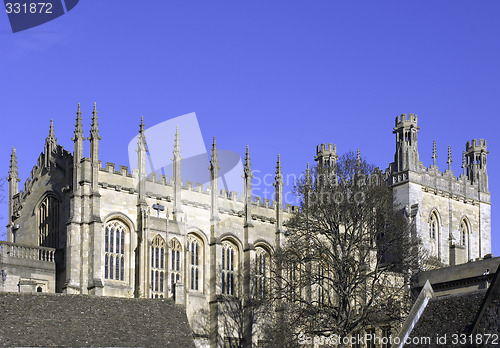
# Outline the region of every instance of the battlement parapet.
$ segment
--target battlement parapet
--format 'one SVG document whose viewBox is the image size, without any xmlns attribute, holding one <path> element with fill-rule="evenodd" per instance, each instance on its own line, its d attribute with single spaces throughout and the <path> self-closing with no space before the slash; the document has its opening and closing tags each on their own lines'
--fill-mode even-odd
<svg viewBox="0 0 500 348">
<path fill-rule="evenodd" d="M 120 169 L 120 173 L 122 176 L 131 177 L 132 177 L 132 175 L 129 171 L 129 167 L 127 166 L 120 165 L 119 167 Z"/>
<path fill-rule="evenodd" d="M 253 204 L 257 206 L 261 206 L 262 204 L 262 198 L 259 196 L 253 196 L 253 200 L 254 198 Z"/>
<path fill-rule="evenodd" d="M 458 200 L 471 201 L 480 201 L 488 203 L 490 202 L 489 196 L 479 192 L 479 187 L 478 183 L 471 183 L 468 179 L 466 175 L 455 176 L 453 172 L 449 170 L 445 172 L 440 172 L 437 166 L 432 166 L 419 172 L 405 171 L 393 174 L 388 177 L 390 185 L 398 185 L 409 182 L 420 184 L 423 188 L 423 192 L 432 192 L 438 195 L 449 197 Z"/>
<path fill-rule="evenodd" d="M 264 207 L 267 208 L 272 208 L 272 205 L 270 199 L 264 199 Z"/>
<path fill-rule="evenodd" d="M 102 171 L 110 173 L 115 173 L 115 163 L 107 162 L 105 167 L 99 167 L 100 171 Z"/>
<path fill-rule="evenodd" d="M 193 190 L 197 192 L 204 192 L 204 185 L 201 183 L 195 183 L 193 187 Z"/>
<path fill-rule="evenodd" d="M 408 114 L 403 114 L 396 116 L 395 123 L 395 127 L 398 128 L 398 126 L 404 125 L 410 123 L 417 124 L 418 119 L 417 115 L 411 114 L 412 113 Z"/>
<path fill-rule="evenodd" d="M 317 145 L 316 153 L 317 155 L 321 154 L 332 153 L 336 153 L 336 145 L 329 143 L 327 144 L 323 143 L 319 145 Z"/>
<path fill-rule="evenodd" d="M 466 151 L 468 152 L 475 151 L 479 151 L 483 150 L 483 151 L 487 149 L 487 141 L 483 139 L 472 139 L 471 141 L 467 141 L 466 146 Z"/>
</svg>

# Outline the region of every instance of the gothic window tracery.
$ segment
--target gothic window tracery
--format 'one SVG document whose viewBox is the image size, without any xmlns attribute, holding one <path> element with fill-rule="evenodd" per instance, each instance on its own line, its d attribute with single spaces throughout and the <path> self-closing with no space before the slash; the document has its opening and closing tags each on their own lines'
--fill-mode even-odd
<svg viewBox="0 0 500 348">
<path fill-rule="evenodd" d="M 300 268 L 298 263 L 293 261 L 291 262 L 290 262 L 287 268 L 288 291 L 289 299 L 292 302 L 297 300 L 298 296 L 298 292 L 300 273 Z"/>
<path fill-rule="evenodd" d="M 180 242 L 175 238 L 170 241 L 169 245 L 170 249 L 170 290 L 173 295 L 174 292 L 175 284 L 181 280 L 181 254 L 182 248 Z"/>
<path fill-rule="evenodd" d="M 124 281 L 125 275 L 125 235 L 127 232 L 126 226 L 118 220 L 112 220 L 106 224 L 105 229 L 105 273 L 104 275 L 105 279 Z"/>
<path fill-rule="evenodd" d="M 460 245 L 466 246 L 467 247 L 468 246 L 469 232 L 469 228 L 467 223 L 465 219 L 464 218 L 461 222 L 460 227 Z"/>
<path fill-rule="evenodd" d="M 193 235 L 189 235 L 188 240 L 189 259 L 190 289 L 196 291 L 202 291 L 203 267 L 203 244 L 201 240 L 197 237 Z"/>
<path fill-rule="evenodd" d="M 221 276 L 222 278 L 222 294 L 231 295 L 236 295 L 236 282 L 238 266 L 238 254 L 237 249 L 235 245 L 225 240 L 222 245 L 222 272 Z"/>
<path fill-rule="evenodd" d="M 317 297 L 318 305 L 322 305 L 329 301 L 329 295 L 328 297 L 329 291 L 329 269 L 327 263 L 323 262 L 318 263 L 318 268 L 317 277 L 318 275 L 317 284 L 318 284 L 317 289 Z"/>
<path fill-rule="evenodd" d="M 431 216 L 430 225 L 430 238 L 432 239 L 436 239 L 438 228 L 438 224 L 437 217 L 435 213 L 434 212 Z"/>
<path fill-rule="evenodd" d="M 430 218 L 429 224 L 430 232 L 429 230 L 430 242 L 430 249 L 431 255 L 438 257 L 438 251 L 439 229 L 439 223 L 436 211 L 433 211 Z"/>
<path fill-rule="evenodd" d="M 263 298 L 267 292 L 269 287 L 270 271 L 270 256 L 268 252 L 264 248 L 260 247 L 256 247 L 256 293 L 258 298 Z"/>
<path fill-rule="evenodd" d="M 42 201 L 39 206 L 38 211 L 38 240 L 39 246 L 57 248 L 58 240 L 59 214 L 59 201 L 55 196 L 51 195 L 47 195 Z"/>
<path fill-rule="evenodd" d="M 151 293 L 152 298 L 164 298 L 165 269 L 166 244 L 164 240 L 161 236 L 157 235 L 153 239 L 151 247 Z"/>
</svg>

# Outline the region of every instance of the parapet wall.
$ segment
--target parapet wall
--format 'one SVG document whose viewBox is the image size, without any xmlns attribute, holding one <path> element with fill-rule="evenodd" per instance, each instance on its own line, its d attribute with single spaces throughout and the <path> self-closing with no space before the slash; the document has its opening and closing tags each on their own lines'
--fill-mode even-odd
<svg viewBox="0 0 500 348">
<path fill-rule="evenodd" d="M 137 194 L 139 177 L 138 170 L 134 168 L 131 173 L 129 167 L 120 165 L 117 171 L 117 165 L 113 163 L 107 162 L 105 166 L 100 168 L 99 185 L 104 188 L 113 189 L 120 191 L 125 191 L 131 194 Z M 155 172 L 151 172 L 146 179 L 146 196 L 154 198 L 169 200 L 170 201 L 173 194 L 174 179 L 165 175 L 161 175 Z M 211 186 L 186 180 L 181 183 L 182 190 L 190 192 L 194 194 L 200 194 L 200 202 L 203 202 L 207 199 L 202 196 L 211 195 Z M 244 197 L 242 193 L 221 189 L 218 195 L 218 197 L 228 201 L 243 204 L 244 202 Z M 275 210 L 275 205 L 273 201 L 256 196 L 252 196 L 252 205 L 265 210 L 270 210 L 264 215 L 267 215 Z M 283 207 L 283 211 L 290 213 L 300 208 L 288 204 Z"/>
<path fill-rule="evenodd" d="M 398 185 L 410 181 L 421 185 L 424 187 L 424 191 L 434 191 L 437 193 L 444 193 L 454 198 L 467 200 L 480 201 L 486 203 L 491 203 L 489 194 L 484 192 L 480 192 L 478 183 L 471 183 L 468 179 L 466 175 L 462 174 L 460 176 L 456 177 L 452 171 L 448 170 L 444 172 L 440 172 L 436 165 L 428 168 L 421 166 L 420 171 L 406 171 L 390 174 L 388 169 L 386 172 L 390 185 Z"/>
</svg>

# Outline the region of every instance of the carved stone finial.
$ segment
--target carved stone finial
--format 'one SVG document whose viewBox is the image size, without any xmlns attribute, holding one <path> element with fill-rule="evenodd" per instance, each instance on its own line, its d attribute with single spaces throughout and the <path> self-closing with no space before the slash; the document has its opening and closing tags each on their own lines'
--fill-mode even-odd
<svg viewBox="0 0 500 348">
<path fill-rule="evenodd" d="M 144 119 L 142 115 L 139 129 L 138 144 L 138 149 L 140 150 L 147 151 L 146 148 L 146 143 L 145 130 Z"/>
<path fill-rule="evenodd" d="M 244 172 L 245 176 L 253 177 L 252 176 L 251 165 L 250 160 L 249 147 L 247 144 L 246 149 L 245 159 L 244 168 Z"/>
<path fill-rule="evenodd" d="M 306 185 L 309 186 L 311 185 L 311 174 L 309 162 L 307 162 L 306 173 L 305 179 L 306 181 Z"/>
<path fill-rule="evenodd" d="M 92 121 L 90 135 L 89 140 L 99 140 L 102 138 L 99 136 L 98 121 L 96 106 L 96 104 L 94 101 L 94 106 L 92 114 Z"/>
<path fill-rule="evenodd" d="M 46 139 L 46 144 L 50 144 L 53 149 L 57 143 L 57 139 L 55 137 L 53 122 L 53 119 L 51 119 L 50 122 L 49 133 Z"/>
<path fill-rule="evenodd" d="M 451 147 L 450 145 L 448 148 L 448 160 L 447 158 L 448 170 L 452 171 L 451 170 L 452 158 Z"/>
<path fill-rule="evenodd" d="M 181 159 L 181 149 L 179 131 L 178 126 L 176 126 L 176 130 L 174 144 L 174 151 L 173 149 L 174 160 L 179 159 Z"/>
<path fill-rule="evenodd" d="M 360 150 L 358 147 L 357 152 L 357 159 L 356 163 L 358 175 L 361 171 L 361 161 Z"/>
<path fill-rule="evenodd" d="M 436 161 L 437 157 L 436 150 L 436 142 L 434 139 L 433 144 L 433 152 L 432 156 L 433 160 L 433 165 L 436 166 Z"/>
<path fill-rule="evenodd" d="M 462 163 L 463 175 L 467 174 L 466 173 L 466 153 L 467 152 L 463 151 L 462 156 Z"/>
<path fill-rule="evenodd" d="M 211 170 L 220 169 L 220 168 L 218 165 L 218 159 L 217 148 L 216 139 L 214 135 L 213 140 L 213 142 L 211 152 L 211 156 L 210 165 L 209 169 Z"/>
<path fill-rule="evenodd" d="M 16 150 L 13 146 L 12 149 L 12 150 L 10 162 L 10 166 L 8 179 L 15 179 L 19 181 L 18 172 L 18 168 L 17 159 Z"/>
<path fill-rule="evenodd" d="M 280 159 L 280 155 L 278 153 L 277 158 L 277 162 L 275 176 L 275 185 L 279 185 L 279 184 L 283 185 L 282 174 L 281 163 Z"/>
<path fill-rule="evenodd" d="M 75 141 L 83 139 L 83 129 L 81 113 L 80 107 L 80 103 L 78 103 L 78 106 L 76 114 L 77 114 L 75 127 L 74 136 L 71 140 Z"/>
</svg>

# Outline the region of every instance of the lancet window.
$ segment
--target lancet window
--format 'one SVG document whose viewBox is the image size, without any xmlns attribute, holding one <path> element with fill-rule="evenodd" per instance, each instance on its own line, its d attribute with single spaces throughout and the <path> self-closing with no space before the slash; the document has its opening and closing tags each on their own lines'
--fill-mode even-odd
<svg viewBox="0 0 500 348">
<path fill-rule="evenodd" d="M 221 273 L 222 281 L 222 294 L 231 295 L 236 295 L 236 282 L 238 266 L 238 253 L 237 249 L 235 245 L 227 241 L 222 243 L 222 275 Z"/>
<path fill-rule="evenodd" d="M 170 249 L 170 290 L 173 295 L 175 288 L 175 284 L 181 280 L 181 256 L 182 248 L 180 242 L 175 238 L 171 240 L 169 245 Z"/>
<path fill-rule="evenodd" d="M 165 285 L 166 253 L 166 244 L 164 240 L 161 236 L 157 235 L 153 239 L 151 247 L 151 294 L 152 298 L 164 298 Z"/>
<path fill-rule="evenodd" d="M 198 291 L 202 291 L 203 277 L 203 244 L 201 240 L 197 237 L 193 235 L 189 235 L 188 239 L 189 261 L 190 288 L 190 290 Z"/>
<path fill-rule="evenodd" d="M 465 220 L 462 220 L 462 221 L 460 225 L 460 244 L 464 246 L 467 246 L 468 243 L 468 239 L 469 231 L 467 223 Z"/>
<path fill-rule="evenodd" d="M 118 220 L 114 220 L 107 223 L 105 227 L 105 279 L 124 281 L 125 275 L 125 235 L 127 232 L 126 226 Z"/>
<path fill-rule="evenodd" d="M 430 221 L 430 238 L 435 240 L 438 234 L 438 220 L 435 212 L 433 213 L 432 213 Z"/>
<path fill-rule="evenodd" d="M 38 242 L 40 246 L 46 247 L 57 248 L 58 240 L 59 218 L 59 202 L 56 197 L 51 195 L 47 195 L 39 205 L 38 214 Z"/>
<path fill-rule="evenodd" d="M 270 256 L 268 252 L 264 248 L 260 247 L 256 247 L 256 290 L 257 296 L 261 298 L 264 297 L 267 292 L 269 287 L 270 271 Z"/>
</svg>

